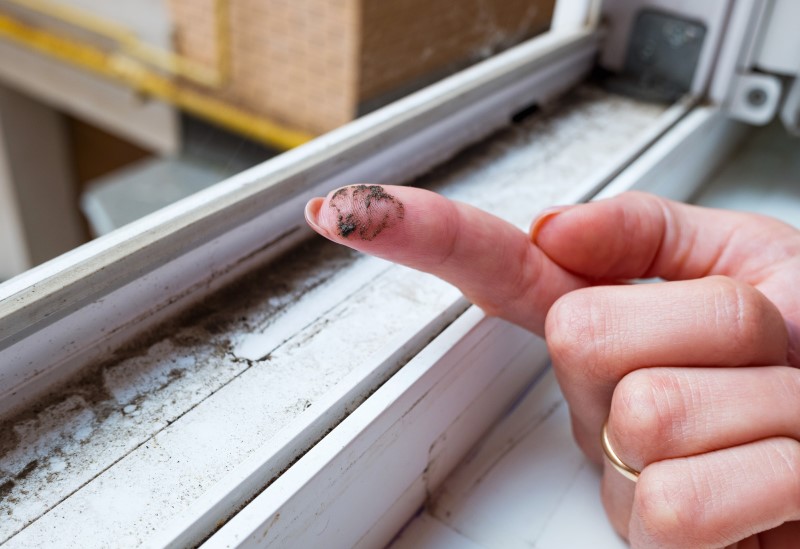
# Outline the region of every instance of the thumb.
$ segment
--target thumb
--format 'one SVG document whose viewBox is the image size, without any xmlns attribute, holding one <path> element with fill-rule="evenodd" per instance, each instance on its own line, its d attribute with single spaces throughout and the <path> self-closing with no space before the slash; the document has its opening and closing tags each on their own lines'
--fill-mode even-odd
<svg viewBox="0 0 800 549">
<path fill-rule="evenodd" d="M 559 266 L 533 245 L 527 235 L 509 223 L 469 205 L 452 201 L 429 191 L 407 187 L 367 185 L 342 187 L 323 198 L 312 199 L 306 206 L 306 219 L 312 228 L 326 238 L 354 249 L 433 274 L 455 285 L 474 303 L 491 315 L 499 316 L 539 334 L 543 334 L 544 320 L 551 305 L 563 294 L 587 285 L 586 281 Z"/>
</svg>

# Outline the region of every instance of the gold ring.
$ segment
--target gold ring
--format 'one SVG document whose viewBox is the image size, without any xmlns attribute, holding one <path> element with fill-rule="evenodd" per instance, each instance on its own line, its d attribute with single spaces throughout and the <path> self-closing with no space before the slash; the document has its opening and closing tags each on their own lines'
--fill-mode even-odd
<svg viewBox="0 0 800 549">
<path fill-rule="evenodd" d="M 602 446 L 606 457 L 612 466 L 621 474 L 625 477 L 637 483 L 640 473 L 623 462 L 617 455 L 613 449 L 609 440 L 606 421 L 603 426 L 601 439 L 602 441 Z"/>
</svg>

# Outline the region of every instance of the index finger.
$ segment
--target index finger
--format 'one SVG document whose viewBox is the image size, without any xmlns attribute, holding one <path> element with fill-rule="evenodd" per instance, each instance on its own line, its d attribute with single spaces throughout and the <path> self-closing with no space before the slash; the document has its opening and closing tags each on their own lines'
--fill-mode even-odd
<svg viewBox="0 0 800 549">
<path fill-rule="evenodd" d="M 567 209 L 553 216 L 542 217 L 533 225 L 536 244 L 554 261 L 569 271 L 593 281 L 614 281 L 622 279 L 661 277 L 668 280 L 688 280 L 714 275 L 723 275 L 752 285 L 774 303 L 785 319 L 790 338 L 790 356 L 792 365 L 800 366 L 800 294 L 796 289 L 800 281 L 800 233 L 792 227 L 774 219 L 758 215 L 705 208 L 679 203 L 643 193 L 631 192 L 617 197 Z"/>
<path fill-rule="evenodd" d="M 492 315 L 499 316 L 539 334 L 543 334 L 544 320 L 551 305 L 563 294 L 587 285 L 586 281 L 559 266 L 533 245 L 526 234 L 506 221 L 468 205 L 450 200 L 430 191 L 407 187 L 367 185 L 354 185 L 333 191 L 327 197 L 311 199 L 306 208 L 306 219 L 317 232 L 333 241 L 376 256 L 433 274 L 457 286 L 468 299 Z"/>
</svg>

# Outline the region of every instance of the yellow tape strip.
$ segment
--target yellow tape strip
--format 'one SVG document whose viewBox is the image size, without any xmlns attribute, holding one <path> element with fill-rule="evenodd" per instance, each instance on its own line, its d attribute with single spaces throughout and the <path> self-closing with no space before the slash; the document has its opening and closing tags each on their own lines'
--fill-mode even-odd
<svg viewBox="0 0 800 549">
<path fill-rule="evenodd" d="M 315 137 L 307 133 L 289 128 L 199 92 L 179 85 L 167 78 L 152 71 L 137 61 L 118 54 L 109 54 L 97 48 L 19 22 L 0 13 L 0 36 L 20 45 L 113 80 L 119 81 L 136 90 L 173 104 L 188 112 L 216 123 L 238 133 L 283 150 L 301 145 Z"/>
<path fill-rule="evenodd" d="M 227 27 L 228 23 L 227 16 L 228 4 L 227 0 L 215 0 L 214 12 L 217 37 L 217 66 L 216 71 L 193 60 L 166 50 L 161 49 L 141 41 L 131 30 L 119 24 L 96 16 L 92 13 L 49 0 L 4 0 L 23 8 L 69 24 L 115 41 L 125 53 L 168 73 L 183 77 L 205 86 L 217 88 L 223 84 L 227 75 L 227 57 L 229 48 Z"/>
</svg>

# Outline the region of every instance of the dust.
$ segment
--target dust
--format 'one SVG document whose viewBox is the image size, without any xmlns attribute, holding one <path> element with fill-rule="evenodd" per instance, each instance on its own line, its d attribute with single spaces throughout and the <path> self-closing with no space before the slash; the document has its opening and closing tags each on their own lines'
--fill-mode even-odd
<svg viewBox="0 0 800 549">
<path fill-rule="evenodd" d="M 383 187 L 378 185 L 354 185 L 337 190 L 332 196 L 329 203 L 331 208 L 335 209 L 337 216 L 337 230 L 339 235 L 347 240 L 354 233 L 362 240 L 371 241 L 384 230 L 394 225 L 405 217 L 405 209 L 403 203 L 391 194 L 387 193 Z"/>
<path fill-rule="evenodd" d="M 13 480 L 5 480 L 0 486 L 0 502 L 8 495 L 12 492 L 16 484 Z"/>
<path fill-rule="evenodd" d="M 36 470 L 39 464 L 37 460 L 32 460 L 26 464 L 24 468 L 12 479 L 5 479 L 0 485 L 0 502 L 7 498 L 14 490 L 17 485 L 17 482 L 25 480 L 29 476 Z M 12 498 L 8 498 L 10 502 L 13 503 Z"/>
<path fill-rule="evenodd" d="M 89 470 L 92 476 L 101 473 L 127 453 L 196 406 L 199 401 L 243 371 L 242 367 L 232 366 L 231 340 L 239 334 L 259 330 L 303 295 L 355 261 L 358 255 L 350 249 L 325 241 L 309 240 L 269 263 L 257 267 L 201 300 L 174 317 L 142 333 L 105 357 L 85 366 L 79 373 L 25 408 L 0 419 L 0 516 L 14 516 L 14 521 L 0 521 L 0 540 L 37 519 L 60 500 L 82 485 Z M 20 495 L 36 503 L 21 509 L 17 506 Z M 122 412 L 128 404 L 132 410 L 129 414 Z M 54 469 L 53 459 L 62 464 Z"/>
<path fill-rule="evenodd" d="M 161 429 L 165 421 L 173 422 L 201 400 L 244 370 L 228 366 L 237 359 L 230 353 L 231 343 L 239 334 L 262 330 L 306 293 L 356 261 L 356 252 L 320 239 L 304 243 L 266 266 L 251 269 L 247 274 L 201 300 L 181 314 L 140 335 L 86 368 L 77 376 L 23 412 L 0 422 L 0 514 L 14 512 L 14 524 L 6 529 L 20 528 L 54 506 L 60 498 L 83 485 L 85 470 L 97 475 Z M 544 105 L 542 112 L 496 134 L 494 139 L 471 147 L 412 185 L 431 188 L 458 199 L 526 222 L 532 210 L 552 203 L 568 183 L 580 180 L 621 146 L 624 137 L 636 130 L 633 121 L 651 119 L 643 115 L 634 118 L 632 105 L 620 99 L 594 104 L 596 92 L 580 91 L 559 103 L 575 112 L 569 115 L 550 116 L 559 104 Z M 330 198 L 341 216 L 338 230 L 343 238 L 372 239 L 404 217 L 404 205 L 379 185 L 360 185 L 339 190 Z M 127 371 L 115 388 L 131 394 L 124 401 L 136 403 L 136 414 L 121 415 L 119 403 L 104 382 L 116 371 Z M 602 141 L 588 139 L 594 133 L 584 131 L 588 121 L 597 124 L 620 119 L 618 112 L 627 112 L 631 122 L 615 122 L 624 130 L 606 131 Z M 58 404 L 73 396 L 82 398 L 92 415 L 84 421 L 71 420 L 76 413 Z M 15 428 L 30 421 L 42 426 L 22 441 Z M 563 159 L 560 151 L 574 146 L 575 141 L 582 142 L 582 161 L 576 164 L 574 153 Z M 86 433 L 78 438 L 58 427 L 51 434 L 49 426 L 74 425 Z M 24 471 L 35 457 L 39 460 L 38 470 L 30 469 L 20 481 L 11 471 Z M 197 360 L 186 366 L 171 366 L 167 362 L 187 356 Z M 25 496 L 26 506 L 16 506 L 14 491 Z M 54 457 L 64 461 L 63 469 L 51 466 Z M 108 456 L 108 462 L 96 462 L 97 456 Z M 42 422 L 41 413 L 52 419 Z M 301 399 L 297 408 L 307 406 Z M 359 404 L 354 400 L 348 411 Z M 0 525 L 12 523 L 4 518 Z"/>
<path fill-rule="evenodd" d="M 38 460 L 32 460 L 24 467 L 20 473 L 16 475 L 17 480 L 23 480 L 29 476 L 33 471 L 35 471 L 38 466 Z"/>
</svg>

